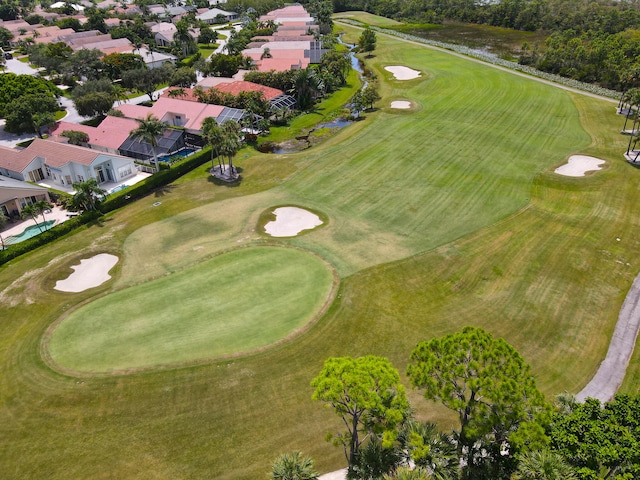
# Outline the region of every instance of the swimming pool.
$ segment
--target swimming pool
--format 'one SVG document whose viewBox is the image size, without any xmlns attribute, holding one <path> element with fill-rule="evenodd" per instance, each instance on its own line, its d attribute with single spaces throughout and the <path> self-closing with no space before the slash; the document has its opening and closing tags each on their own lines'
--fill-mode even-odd
<svg viewBox="0 0 640 480">
<path fill-rule="evenodd" d="M 24 241 L 33 237 L 49 229 L 55 222 L 55 220 L 49 220 L 41 224 L 33 225 L 26 228 L 23 232 L 19 234 L 14 236 L 10 236 L 5 239 L 5 244 L 15 244 Z"/>
<path fill-rule="evenodd" d="M 164 155 L 158 156 L 157 160 L 160 162 L 167 162 L 176 157 L 178 157 L 183 158 L 188 156 L 195 152 L 195 150 L 190 148 L 184 148 L 184 149 L 177 152 L 171 155 Z"/>
<path fill-rule="evenodd" d="M 115 193 L 119 191 L 123 190 L 129 187 L 129 186 L 130 185 L 124 184 L 110 190 L 108 193 Z"/>
</svg>

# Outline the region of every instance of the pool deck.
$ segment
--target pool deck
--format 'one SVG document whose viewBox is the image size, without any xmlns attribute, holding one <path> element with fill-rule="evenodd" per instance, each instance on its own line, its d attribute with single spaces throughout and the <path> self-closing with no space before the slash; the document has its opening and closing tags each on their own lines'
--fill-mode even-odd
<svg viewBox="0 0 640 480">
<path fill-rule="evenodd" d="M 10 236 L 20 235 L 26 228 L 35 225 L 35 221 L 31 218 L 14 222 L 7 222 L 4 229 L 0 233 L 3 239 L 5 239 Z M 53 225 L 54 226 L 71 218 L 69 215 L 76 215 L 72 212 L 69 212 L 58 207 L 53 207 L 50 213 L 45 213 L 45 220 L 57 220 Z M 39 216 L 38 219 L 40 224 L 43 218 Z"/>
</svg>

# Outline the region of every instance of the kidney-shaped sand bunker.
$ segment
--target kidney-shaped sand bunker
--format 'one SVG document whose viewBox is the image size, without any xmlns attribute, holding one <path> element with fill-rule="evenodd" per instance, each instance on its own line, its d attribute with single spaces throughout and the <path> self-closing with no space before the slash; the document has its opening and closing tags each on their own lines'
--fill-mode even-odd
<svg viewBox="0 0 640 480">
<path fill-rule="evenodd" d="M 321 314 L 334 296 L 334 278 L 332 269 L 320 258 L 304 250 L 282 247 L 252 247 L 232 251 L 188 269 L 144 284 L 128 288 L 102 297 L 75 310 L 56 325 L 45 342 L 48 357 L 54 365 L 66 370 L 90 373 L 102 373 L 192 362 L 250 351 L 265 347 L 299 331 Z"/>
</svg>

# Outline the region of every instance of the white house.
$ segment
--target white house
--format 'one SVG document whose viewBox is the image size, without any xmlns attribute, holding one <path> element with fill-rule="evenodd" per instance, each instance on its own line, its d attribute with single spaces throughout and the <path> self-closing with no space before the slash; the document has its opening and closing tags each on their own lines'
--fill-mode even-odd
<svg viewBox="0 0 640 480">
<path fill-rule="evenodd" d="M 53 187 L 68 191 L 74 182 L 85 181 L 91 178 L 96 178 L 99 184 L 115 183 L 136 175 L 137 171 L 133 159 L 110 153 L 102 152 L 82 147 L 40 139 L 36 139 L 26 148 L 21 150 L 4 147 L 0 147 L 0 174 L 11 178 L 38 183 L 43 182 Z"/>
<path fill-rule="evenodd" d="M 0 175 L 0 212 L 9 218 L 14 218 L 18 217 L 23 208 L 40 200 L 50 201 L 49 194 L 47 190 L 41 187 L 35 186 L 22 181 Z"/>
<path fill-rule="evenodd" d="M 201 14 L 196 15 L 196 19 L 209 24 L 213 24 L 218 23 L 218 16 L 220 16 L 227 22 L 234 20 L 238 18 L 238 14 L 234 12 L 230 12 L 226 11 L 216 8 L 212 8 Z"/>
</svg>

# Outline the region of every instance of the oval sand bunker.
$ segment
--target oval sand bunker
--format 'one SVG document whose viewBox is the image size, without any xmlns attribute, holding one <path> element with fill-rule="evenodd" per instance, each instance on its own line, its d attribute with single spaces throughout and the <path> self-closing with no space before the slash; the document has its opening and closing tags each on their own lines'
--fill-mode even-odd
<svg viewBox="0 0 640 480">
<path fill-rule="evenodd" d="M 298 235 L 301 231 L 315 228 L 323 223 L 321 219 L 315 214 L 301 208 L 295 207 L 278 207 L 273 212 L 277 220 L 268 222 L 264 227 L 266 232 L 273 237 L 288 237 Z"/>
<path fill-rule="evenodd" d="M 598 166 L 606 163 L 605 161 L 594 157 L 579 155 L 574 155 L 569 158 L 567 163 L 559 167 L 555 171 L 555 173 L 566 176 L 577 177 L 585 176 L 586 171 L 594 171 L 602 169 Z"/>
<path fill-rule="evenodd" d="M 63 280 L 56 281 L 55 290 L 75 293 L 99 286 L 110 279 L 111 277 L 108 273 L 118 261 L 118 257 L 110 254 L 99 254 L 87 259 L 81 259 L 79 265 L 70 266 L 74 271 L 70 276 Z"/>
<path fill-rule="evenodd" d="M 411 107 L 411 102 L 407 101 L 392 101 L 390 106 L 394 109 L 410 109 Z"/>
<path fill-rule="evenodd" d="M 420 72 L 404 66 L 388 66 L 383 68 L 392 73 L 397 80 L 409 80 L 421 77 L 420 76 Z"/>
</svg>

